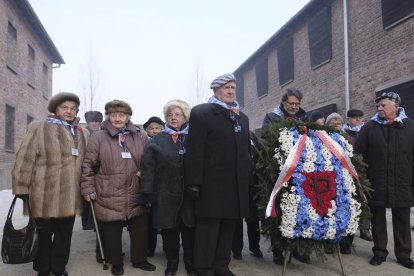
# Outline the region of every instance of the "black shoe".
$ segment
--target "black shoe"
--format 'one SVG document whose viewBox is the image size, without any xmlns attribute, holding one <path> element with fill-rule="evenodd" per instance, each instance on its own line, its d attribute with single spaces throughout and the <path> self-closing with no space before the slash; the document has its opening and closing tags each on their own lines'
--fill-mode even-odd
<svg viewBox="0 0 414 276">
<path fill-rule="evenodd" d="M 233 258 L 237 260 L 241 260 L 242 258 L 242 256 L 241 252 L 237 252 L 233 253 Z"/>
<path fill-rule="evenodd" d="M 152 271 L 156 270 L 156 266 L 152 264 L 147 261 L 142 261 L 144 262 L 134 263 L 133 262 L 133 267 L 143 269 L 141 270 L 148 271 Z"/>
<path fill-rule="evenodd" d="M 341 254 L 350 255 L 351 253 L 351 246 L 347 244 L 340 244 L 340 250 Z"/>
<path fill-rule="evenodd" d="M 367 241 L 372 241 L 373 239 L 371 234 L 369 230 L 360 230 L 360 238 Z"/>
<path fill-rule="evenodd" d="M 101 263 L 103 263 L 103 259 L 98 257 L 96 257 L 96 259 L 97 263 L 103 264 Z"/>
<path fill-rule="evenodd" d="M 179 263 L 178 259 L 176 260 L 171 260 L 167 261 L 167 267 L 165 271 L 165 276 L 174 276 L 176 273 L 178 269 L 178 265 Z"/>
<path fill-rule="evenodd" d="M 43 271 L 44 272 L 39 272 L 38 271 L 37 276 L 50 276 L 50 272 L 48 270 L 47 272 Z"/>
<path fill-rule="evenodd" d="M 123 264 L 119 264 L 117 265 L 113 265 L 111 271 L 112 274 L 115 275 L 123 275 L 124 273 Z"/>
<path fill-rule="evenodd" d="M 285 261 L 283 254 L 283 252 L 278 250 L 273 252 L 273 261 L 275 264 L 282 265 L 284 264 L 284 259 Z"/>
<path fill-rule="evenodd" d="M 54 276 L 68 276 L 68 272 L 66 270 L 62 270 L 64 271 L 52 272 L 52 275 Z M 48 273 L 47 275 L 49 275 Z"/>
<path fill-rule="evenodd" d="M 299 261 L 303 263 L 309 264 L 311 263 L 309 255 L 305 253 L 303 254 L 299 254 L 298 251 L 294 250 L 292 254 L 294 258 L 295 258 Z"/>
<path fill-rule="evenodd" d="M 414 269 L 414 261 L 413 261 L 409 258 L 405 259 L 397 259 L 397 262 L 401 264 L 403 266 L 409 269 Z"/>
<path fill-rule="evenodd" d="M 236 274 L 235 274 L 229 270 L 223 273 L 216 273 L 215 276 L 236 276 Z"/>
<path fill-rule="evenodd" d="M 370 261 L 370 264 L 374 266 L 377 266 L 383 264 L 381 263 L 386 261 L 386 257 L 385 257 L 374 255 Z"/>
<path fill-rule="evenodd" d="M 258 249 L 250 250 L 252 252 L 253 256 L 259 258 L 263 258 L 263 254 L 260 249 L 259 247 Z"/>
<path fill-rule="evenodd" d="M 147 250 L 147 257 L 153 257 L 155 254 L 154 250 Z"/>
<path fill-rule="evenodd" d="M 197 276 L 196 272 L 194 268 L 193 262 L 189 260 L 184 260 L 184 263 L 186 271 L 188 276 Z"/>
</svg>

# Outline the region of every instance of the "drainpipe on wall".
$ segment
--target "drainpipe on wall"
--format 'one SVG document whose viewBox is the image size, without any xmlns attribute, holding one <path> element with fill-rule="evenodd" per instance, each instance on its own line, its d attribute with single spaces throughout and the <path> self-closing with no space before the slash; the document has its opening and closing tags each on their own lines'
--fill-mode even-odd
<svg viewBox="0 0 414 276">
<path fill-rule="evenodd" d="M 345 107 L 346 111 L 348 111 L 350 107 L 350 101 L 349 96 L 350 98 L 349 85 L 349 57 L 348 36 L 348 15 L 347 0 L 343 0 L 343 7 L 344 39 L 344 71 L 345 93 Z"/>
</svg>

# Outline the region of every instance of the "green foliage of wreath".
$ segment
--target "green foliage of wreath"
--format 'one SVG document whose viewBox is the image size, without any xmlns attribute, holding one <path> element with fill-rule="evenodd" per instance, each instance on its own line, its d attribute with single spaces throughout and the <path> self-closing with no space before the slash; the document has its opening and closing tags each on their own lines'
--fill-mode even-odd
<svg viewBox="0 0 414 276">
<path fill-rule="evenodd" d="M 279 138 L 281 129 L 294 127 L 299 128 L 307 127 L 308 129 L 319 130 L 324 130 L 328 132 L 339 132 L 332 127 L 317 125 L 313 123 L 282 120 L 272 124 L 265 130 L 259 130 L 258 135 L 261 139 L 262 146 L 256 166 L 256 174 L 258 179 L 256 199 L 258 203 L 258 207 L 259 215 L 262 221 L 262 232 L 266 237 L 271 239 L 272 246 L 275 245 L 286 252 L 291 252 L 296 249 L 299 254 L 315 252 L 318 257 L 323 260 L 325 259 L 325 251 L 335 252 L 335 245 L 327 240 L 321 241 L 310 239 L 301 238 L 297 239 L 290 239 L 283 237 L 278 229 L 280 222 L 280 215 L 275 218 L 265 218 L 265 211 L 274 185 L 280 172 L 278 163 L 274 158 L 276 148 L 280 147 Z M 361 155 L 354 154 L 351 160 L 358 174 L 362 189 L 367 197 L 372 189 L 366 173 L 367 169 L 367 164 L 363 162 Z M 364 227 L 360 222 L 364 219 L 369 219 L 371 216 L 367 202 L 363 202 L 362 198 L 357 188 L 357 195 L 356 199 L 361 203 L 361 211 L 359 227 Z M 276 200 L 277 212 L 281 215 L 280 202 L 280 195 L 287 189 L 283 187 Z M 347 133 L 339 133 L 346 137 Z"/>
</svg>

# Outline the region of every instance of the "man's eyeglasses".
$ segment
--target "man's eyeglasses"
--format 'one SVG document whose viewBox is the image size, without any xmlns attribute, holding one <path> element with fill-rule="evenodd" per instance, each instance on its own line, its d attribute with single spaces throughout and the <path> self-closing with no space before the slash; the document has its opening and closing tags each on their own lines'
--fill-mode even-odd
<svg viewBox="0 0 414 276">
<path fill-rule="evenodd" d="M 293 107 L 299 107 L 300 106 L 300 102 L 290 102 L 287 101 L 283 102 L 290 106 Z"/>
</svg>

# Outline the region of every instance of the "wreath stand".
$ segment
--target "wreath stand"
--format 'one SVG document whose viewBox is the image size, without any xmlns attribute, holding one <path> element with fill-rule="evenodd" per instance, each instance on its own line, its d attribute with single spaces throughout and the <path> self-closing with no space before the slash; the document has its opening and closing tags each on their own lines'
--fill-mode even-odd
<svg viewBox="0 0 414 276">
<path fill-rule="evenodd" d="M 282 272 L 282 276 L 285 276 L 287 271 L 288 265 L 288 261 L 290 264 L 292 256 L 292 252 L 287 250 L 284 256 L 284 263 Z M 344 268 L 342 257 L 340 251 L 339 244 L 335 246 L 336 252 L 337 253 L 341 268 L 343 276 L 347 276 L 346 275 Z M 289 254 L 289 259 L 288 257 Z"/>
</svg>

